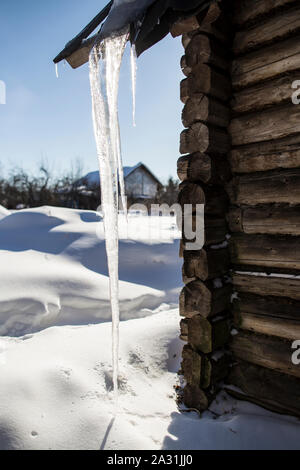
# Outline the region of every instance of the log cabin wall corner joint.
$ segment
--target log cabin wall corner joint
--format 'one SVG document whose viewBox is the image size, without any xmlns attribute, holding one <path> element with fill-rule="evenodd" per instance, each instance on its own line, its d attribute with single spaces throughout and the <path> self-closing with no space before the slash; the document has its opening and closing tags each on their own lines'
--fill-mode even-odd
<svg viewBox="0 0 300 470">
<path fill-rule="evenodd" d="M 187 251 L 184 237 L 181 246 L 184 287 L 180 296 L 181 338 L 187 343 L 183 350 L 182 370 L 185 380 L 184 401 L 188 407 L 204 410 L 224 385 L 230 393 L 278 412 L 300 416 L 300 367 L 292 362 L 292 342 L 300 339 L 300 253 L 300 106 L 292 103 L 292 82 L 300 78 L 300 5 L 296 0 L 234 0 L 228 8 L 228 2 L 214 3 L 202 18 L 193 17 L 175 24 L 172 30 L 173 37 L 181 35 L 185 53 L 181 60 L 181 67 L 185 77 L 181 84 L 181 99 L 184 104 L 182 119 L 185 130 L 181 133 L 178 175 L 181 181 L 180 204 L 205 204 L 205 247 L 199 251 Z"/>
</svg>

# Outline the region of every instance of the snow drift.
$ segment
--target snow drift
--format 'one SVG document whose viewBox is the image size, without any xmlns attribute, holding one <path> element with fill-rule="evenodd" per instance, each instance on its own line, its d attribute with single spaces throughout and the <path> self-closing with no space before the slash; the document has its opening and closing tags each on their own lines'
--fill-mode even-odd
<svg viewBox="0 0 300 470">
<path fill-rule="evenodd" d="M 111 320 L 109 289 L 103 225 L 100 216 L 93 212 L 49 207 L 19 211 L 0 219 L 0 272 L 1 282 L 0 305 L 0 335 L 19 336 L 56 325 L 80 325 Z M 135 225 L 139 226 L 139 240 L 129 239 L 120 242 L 120 285 L 121 319 L 126 319 L 147 316 L 162 303 L 177 301 L 177 291 L 181 283 L 180 276 L 180 261 L 178 257 L 178 241 L 172 243 L 161 240 L 154 242 L 147 239 L 147 232 L 143 233 L 143 218 L 132 217 L 133 233 L 138 233 Z M 170 218 L 164 232 L 173 231 L 173 222 Z"/>
</svg>

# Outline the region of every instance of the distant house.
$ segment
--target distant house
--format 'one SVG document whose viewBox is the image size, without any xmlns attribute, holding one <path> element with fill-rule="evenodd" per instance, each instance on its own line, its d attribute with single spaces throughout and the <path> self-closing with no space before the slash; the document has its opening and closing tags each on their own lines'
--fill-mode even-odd
<svg viewBox="0 0 300 470">
<path fill-rule="evenodd" d="M 162 186 L 161 182 L 158 179 L 147 167 L 147 166 L 140 162 L 136 165 L 132 167 L 124 167 L 124 177 L 126 196 L 131 199 L 139 200 L 146 199 L 154 199 L 158 191 Z M 100 185 L 99 171 L 95 171 L 89 173 L 75 183 L 78 190 L 85 194 L 100 188 Z"/>
</svg>

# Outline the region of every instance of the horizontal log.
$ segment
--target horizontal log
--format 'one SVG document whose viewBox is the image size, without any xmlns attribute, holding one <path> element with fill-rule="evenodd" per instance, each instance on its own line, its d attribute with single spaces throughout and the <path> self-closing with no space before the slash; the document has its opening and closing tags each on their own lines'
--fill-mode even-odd
<svg viewBox="0 0 300 470">
<path fill-rule="evenodd" d="M 181 134 L 180 143 L 180 154 L 188 154 L 198 152 L 206 153 L 226 154 L 230 149 L 230 141 L 228 133 L 225 130 L 198 122 L 197 122 L 188 129 L 184 130 Z"/>
<path fill-rule="evenodd" d="M 282 39 L 289 35 L 294 34 L 300 31 L 300 8 L 298 4 L 294 7 L 280 11 L 276 14 L 266 18 L 264 21 L 259 24 L 245 30 L 237 32 L 233 45 L 233 51 L 237 56 L 256 48 L 265 46 L 265 45 Z"/>
<path fill-rule="evenodd" d="M 214 245 L 222 242 L 226 240 L 226 237 L 228 233 L 228 227 L 225 218 L 219 218 L 212 216 L 205 215 L 204 223 L 205 231 L 205 246 Z M 193 225 L 194 230 L 196 230 L 196 221 Z"/>
<path fill-rule="evenodd" d="M 197 16 L 191 16 L 191 17 L 179 21 L 174 24 L 171 29 L 171 34 L 174 38 L 184 34 L 198 29 L 200 25 Z"/>
<path fill-rule="evenodd" d="M 256 143 L 244 146 L 231 150 L 229 157 L 231 167 L 233 172 L 242 173 L 251 173 L 261 171 L 266 171 L 279 168 L 296 168 L 300 166 L 300 133 L 282 139 Z"/>
<path fill-rule="evenodd" d="M 198 64 L 192 68 L 192 71 L 187 79 L 187 83 L 182 85 L 182 87 L 186 87 L 186 92 L 187 96 L 191 97 L 194 93 L 203 93 L 217 98 L 222 101 L 226 102 L 230 99 L 231 95 L 231 83 L 229 78 L 223 75 L 212 68 L 208 65 L 204 64 Z M 185 94 L 182 90 L 183 96 Z"/>
<path fill-rule="evenodd" d="M 183 356 L 182 367 L 182 371 L 185 379 L 188 384 L 199 387 L 205 390 L 215 385 L 226 377 L 229 370 L 229 366 L 230 360 L 228 355 L 224 355 L 218 359 L 211 358 L 192 349 L 191 345 L 186 345 L 183 349 L 182 358 Z"/>
<path fill-rule="evenodd" d="M 236 114 L 264 110 L 270 106 L 287 104 L 291 102 L 292 93 L 295 91 L 292 87 L 293 82 L 299 79 L 299 72 L 292 72 L 294 73 L 265 82 L 235 92 L 231 103 L 232 111 Z"/>
<path fill-rule="evenodd" d="M 202 185 L 189 181 L 185 181 L 179 185 L 180 190 L 178 198 L 178 202 L 182 207 L 184 211 L 184 205 L 189 204 L 193 205 L 192 209 L 195 210 L 197 204 L 205 204 L 205 213 L 210 216 L 215 215 L 219 215 L 224 217 L 224 214 L 228 207 L 228 198 L 227 194 L 223 188 L 219 186 L 210 186 Z"/>
<path fill-rule="evenodd" d="M 192 38 L 195 34 L 203 33 L 212 38 L 217 40 L 223 44 L 227 44 L 229 48 L 231 43 L 232 37 L 232 33 L 231 22 L 227 15 L 225 11 L 219 12 L 216 9 L 213 13 L 211 9 L 210 9 L 213 14 L 209 14 L 206 18 L 202 19 L 202 17 L 199 22 L 200 24 L 198 29 L 182 34 L 182 44 L 185 50 L 186 49 Z M 220 6 L 225 7 L 219 3 L 217 7 L 220 9 Z M 211 8 L 214 6 L 212 4 Z"/>
<path fill-rule="evenodd" d="M 223 319 L 219 319 L 214 322 L 211 322 L 200 315 L 195 315 L 188 321 L 188 342 L 194 349 L 203 353 L 208 354 L 222 347 L 228 343 L 230 335 L 230 326 L 228 318 Z"/>
<path fill-rule="evenodd" d="M 170 32 L 173 37 L 176 37 L 195 30 L 202 26 L 202 27 L 206 27 L 217 21 L 222 15 L 222 11 L 219 4 L 217 2 L 213 2 L 205 14 L 193 16 L 186 19 L 181 20 L 175 23 L 172 27 Z"/>
<path fill-rule="evenodd" d="M 188 127 L 195 123 L 195 122 L 200 121 L 216 126 L 227 128 L 229 124 L 230 118 L 230 111 L 228 107 L 227 107 L 219 101 L 211 97 L 209 97 L 203 94 L 195 94 L 190 98 L 188 99 L 183 110 L 182 115 L 182 120 L 184 127 Z"/>
<path fill-rule="evenodd" d="M 300 393 L 300 383 L 298 379 L 266 368 L 251 364 L 247 362 L 240 361 L 234 365 L 226 382 L 242 390 L 247 396 L 240 395 L 236 397 L 242 399 L 246 399 L 265 407 L 269 410 L 285 414 L 289 414 L 300 417 L 300 403 L 299 399 Z M 227 390 L 231 395 L 233 391 Z"/>
<path fill-rule="evenodd" d="M 288 278 L 277 276 L 270 276 L 252 275 L 233 273 L 233 282 L 235 289 L 239 292 L 256 294 L 260 296 L 265 296 L 286 297 L 300 301 L 300 278 Z"/>
<path fill-rule="evenodd" d="M 178 197 L 178 202 L 182 207 L 183 211 L 185 205 L 192 205 L 194 210 L 196 210 L 196 205 L 205 204 L 206 201 L 204 189 L 200 184 L 194 183 L 187 181 L 179 185 L 180 190 Z"/>
<path fill-rule="evenodd" d="M 225 182 L 228 182 L 231 176 L 230 167 L 227 158 L 216 155 L 210 155 L 198 152 L 193 154 L 180 157 L 177 163 L 177 172 L 179 179 L 183 182 L 187 181 L 194 182 L 199 182 L 221 184 Z"/>
<path fill-rule="evenodd" d="M 264 173 L 253 175 L 245 175 L 234 178 L 227 187 L 232 204 L 245 204 L 250 205 L 274 203 L 300 204 L 300 170 L 294 170 L 284 170 L 276 172 Z"/>
<path fill-rule="evenodd" d="M 188 99 L 190 94 L 189 87 L 188 79 L 186 78 L 187 79 L 183 79 L 180 84 L 180 97 L 181 101 L 185 104 L 186 103 Z"/>
<path fill-rule="evenodd" d="M 296 331 L 300 324 L 300 301 L 287 298 L 287 293 L 285 297 L 271 296 L 262 296 L 247 292 L 239 292 L 237 297 L 233 302 L 233 310 L 235 314 L 236 322 L 242 322 L 245 314 L 259 315 L 260 317 L 269 319 L 270 324 L 274 318 L 285 321 L 290 321 L 294 326 Z M 280 328 L 274 336 L 281 336 Z M 293 336 L 291 338 L 298 339 Z"/>
<path fill-rule="evenodd" d="M 180 322 L 180 339 L 187 342 L 188 336 L 188 319 L 182 319 Z"/>
<path fill-rule="evenodd" d="M 292 341 L 296 340 L 300 338 L 300 317 L 297 322 L 291 320 L 278 318 L 274 318 L 269 316 L 263 316 L 245 312 L 240 312 L 240 318 L 239 327 L 244 330 L 253 331 L 251 332 L 287 339 Z"/>
<path fill-rule="evenodd" d="M 246 23 L 253 22 L 253 19 L 257 21 L 260 17 L 264 17 L 271 13 L 275 12 L 281 8 L 298 3 L 294 0 L 273 0 L 269 1 L 253 0 L 234 0 L 233 9 L 233 23 L 240 26 Z"/>
<path fill-rule="evenodd" d="M 244 361 L 274 370 L 282 373 L 300 378 L 300 368 L 292 363 L 292 355 L 293 351 L 291 347 L 291 341 L 263 335 L 242 331 L 233 337 L 230 344 L 230 349 L 233 353 L 235 357 Z"/>
<path fill-rule="evenodd" d="M 251 143 L 283 138 L 293 134 L 299 132 L 300 106 L 291 103 L 288 105 L 277 107 L 263 111 L 254 114 L 244 115 L 234 118 L 231 122 L 229 128 L 229 132 L 231 136 L 233 146 L 245 145 Z"/>
<path fill-rule="evenodd" d="M 178 176 L 181 181 L 200 181 L 207 182 L 211 179 L 212 163 L 210 156 L 206 154 L 197 152 L 191 155 L 180 157 L 177 163 L 177 172 Z"/>
<path fill-rule="evenodd" d="M 207 410 L 210 404 L 213 400 L 214 396 L 210 394 L 209 395 L 197 386 L 192 385 L 188 384 L 184 389 L 184 403 L 188 409 L 197 410 L 201 412 Z"/>
<path fill-rule="evenodd" d="M 218 215 L 224 217 L 225 213 L 228 209 L 229 200 L 226 192 L 225 191 L 224 187 L 220 186 L 213 185 L 203 186 L 205 197 L 205 213 L 210 216 Z"/>
<path fill-rule="evenodd" d="M 299 35 L 294 37 L 269 46 L 257 51 L 251 52 L 240 58 L 233 61 L 232 68 L 232 81 L 234 89 L 238 89 L 250 86 L 269 79 L 295 71 L 300 69 L 300 48 Z"/>
<path fill-rule="evenodd" d="M 183 259 L 181 258 L 183 258 L 184 248 L 183 240 L 181 238 L 180 242 L 179 251 L 179 258 Z"/>
<path fill-rule="evenodd" d="M 206 64 L 211 65 L 225 71 L 228 71 L 230 66 L 229 53 L 228 48 L 223 46 L 217 41 L 205 34 L 201 33 L 194 35 L 185 50 L 186 60 L 187 66 L 192 67 L 192 68 L 199 64 Z"/>
<path fill-rule="evenodd" d="M 187 66 L 186 60 L 186 56 L 184 54 L 181 59 L 181 63 L 180 63 L 183 74 L 187 77 L 188 77 L 188 75 L 192 72 L 192 68 Z"/>
<path fill-rule="evenodd" d="M 204 220 L 200 220 L 199 216 L 193 215 L 192 217 L 192 221 L 188 220 L 188 225 L 186 230 L 185 226 L 183 221 L 183 234 L 182 241 L 184 250 L 191 251 L 196 251 L 201 250 L 204 246 L 208 247 L 211 245 L 215 245 L 227 240 L 226 239 L 228 231 L 228 227 L 225 218 L 210 216 L 205 215 Z M 203 238 L 199 239 L 199 235 L 197 238 L 190 235 L 196 234 L 196 229 L 198 234 L 199 234 L 200 230 L 204 230 Z M 192 228 L 193 234 L 190 233 Z M 192 223 L 192 226 L 189 225 Z"/>
<path fill-rule="evenodd" d="M 229 51 L 231 47 L 233 31 L 231 25 L 231 21 L 225 13 L 222 15 L 214 22 L 209 24 L 202 24 L 199 29 L 199 32 L 207 34 L 209 38 L 215 39 L 222 43 L 224 47 L 225 44 Z"/>
<path fill-rule="evenodd" d="M 232 232 L 243 232 L 247 234 L 279 234 L 300 235 L 300 206 L 285 206 L 287 205 L 277 206 L 272 205 L 268 206 L 249 207 L 237 208 L 233 208 L 229 211 L 228 218 L 229 227 Z"/>
<path fill-rule="evenodd" d="M 277 169 L 283 169 L 300 168 L 300 148 L 296 150 L 286 151 L 279 153 L 261 154 L 257 151 L 257 155 L 248 154 L 245 149 L 233 150 L 230 155 L 229 159 L 232 171 L 236 173 L 249 173 L 265 171 Z"/>
<path fill-rule="evenodd" d="M 211 387 L 215 387 L 218 383 L 222 381 L 228 376 L 231 359 L 229 355 L 225 354 L 217 359 L 212 356 L 203 355 L 202 369 L 201 380 L 201 386 L 203 390 L 211 389 Z"/>
<path fill-rule="evenodd" d="M 212 316 L 225 310 L 230 306 L 232 287 L 227 284 L 220 288 L 215 288 L 212 282 L 208 281 L 204 283 L 198 280 L 197 280 L 190 283 L 184 287 L 180 295 L 180 315 L 187 318 L 191 318 L 195 315 L 200 315 L 204 318 L 212 317 Z"/>
<path fill-rule="evenodd" d="M 298 237 L 277 236 L 263 235 L 246 235 L 234 234 L 230 240 L 229 245 L 232 263 L 238 265 L 255 266 L 268 268 L 269 272 L 273 268 L 284 269 L 289 271 L 300 270 L 300 245 Z"/>
<path fill-rule="evenodd" d="M 186 49 L 191 40 L 193 36 L 193 34 L 184 33 L 182 36 L 182 44 L 184 49 Z"/>
<path fill-rule="evenodd" d="M 184 260 L 183 271 L 184 277 L 193 280 L 199 279 L 203 281 L 210 279 L 216 278 L 228 273 L 230 264 L 229 251 L 226 249 L 215 250 L 206 248 L 199 251 L 184 251 Z"/>
<path fill-rule="evenodd" d="M 191 345 L 185 345 L 182 352 L 182 369 L 184 377 L 187 383 L 196 386 L 201 387 L 201 378 L 202 360 L 202 356 L 192 349 Z"/>
</svg>

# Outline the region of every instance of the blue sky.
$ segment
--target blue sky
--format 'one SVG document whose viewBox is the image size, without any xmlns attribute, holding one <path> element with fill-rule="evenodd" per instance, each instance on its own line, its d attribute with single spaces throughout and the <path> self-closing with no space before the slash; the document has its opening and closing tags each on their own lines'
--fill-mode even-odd
<svg viewBox="0 0 300 470">
<path fill-rule="evenodd" d="M 7 105 L 0 105 L 0 163 L 5 172 L 19 165 L 34 173 L 43 159 L 47 161 L 51 169 L 57 173 L 68 172 L 77 159 L 82 160 L 85 172 L 97 169 L 97 160 L 92 127 L 88 71 L 87 65 L 74 71 L 67 65 L 59 64 L 59 79 L 56 78 L 52 59 L 64 47 L 65 43 L 77 34 L 99 11 L 108 0 L 14 0 L 1 0 L 0 13 L 0 80 L 5 81 L 7 88 Z M 179 136 L 182 126 L 180 118 L 182 107 L 179 97 L 179 82 L 183 78 L 180 68 L 180 58 L 183 52 L 180 40 L 168 37 L 141 56 L 138 61 L 137 106 L 137 128 L 132 127 L 131 85 L 128 50 L 125 56 L 121 74 L 119 105 L 124 165 L 133 165 L 140 161 L 148 165 L 157 176 L 163 180 L 176 175 L 176 162 L 179 155 Z"/>
</svg>

